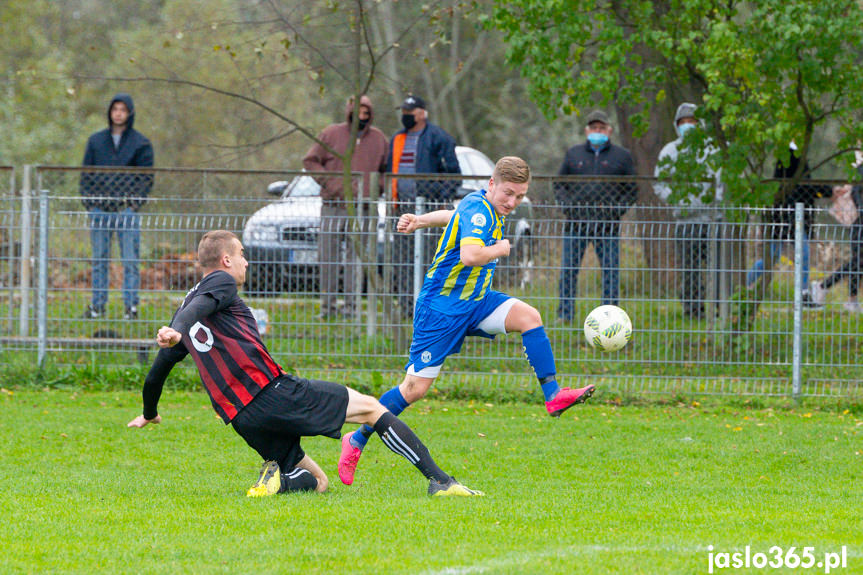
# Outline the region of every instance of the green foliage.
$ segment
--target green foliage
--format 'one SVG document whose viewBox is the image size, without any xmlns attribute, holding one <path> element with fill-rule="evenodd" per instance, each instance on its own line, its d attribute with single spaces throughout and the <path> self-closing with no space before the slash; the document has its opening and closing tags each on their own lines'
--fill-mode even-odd
<svg viewBox="0 0 863 575">
<path fill-rule="evenodd" d="M 146 26 L 157 19 L 163 0 L 119 0 L 112 2 L 74 1 L 68 2 L 8 0 L 0 4 L 0 20 L 5 30 L 16 31 L 5 35 L 0 50 L 0 83 L 4 96 L 0 101 L 0 123 L 5 131 L 0 143 L 0 163 L 77 164 L 83 155 L 84 143 L 91 130 L 106 127 L 106 106 L 110 96 L 104 92 L 118 90 L 101 82 L 84 83 L 73 78 L 103 72 L 108 62 L 127 58 L 128 54 L 118 51 L 114 37 L 128 27 Z"/>
<path fill-rule="evenodd" d="M 863 497 L 860 469 L 860 416 L 831 406 L 766 406 L 742 397 L 736 405 L 691 402 L 684 397 L 670 397 L 667 405 L 620 407 L 601 403 L 579 406 L 555 421 L 538 406 L 422 401 L 401 416 L 425 442 L 441 467 L 468 485 L 486 491 L 486 498 L 429 499 L 424 479 L 407 463 L 372 437 L 353 486 L 340 485 L 335 472 L 339 443 L 326 437 L 303 440 L 303 448 L 330 475 L 330 493 L 247 499 L 243 493 L 256 479 L 260 458 L 216 418 L 203 393 L 166 392 L 160 405 L 164 423 L 134 430 L 124 427 L 140 410 L 140 394 L 0 390 L 0 509 L 5 519 L 0 572 L 85 574 L 137 572 L 142 575 L 172 573 L 380 573 L 473 572 L 503 574 L 572 574 L 707 573 L 707 545 L 732 553 L 749 544 L 754 554 L 775 545 L 815 546 L 818 553 L 848 549 L 848 572 L 855 572 L 862 543 L 858 507 L 848 504 Z M 346 545 L 363 524 L 370 533 Z"/>
<path fill-rule="evenodd" d="M 649 127 L 651 107 L 665 101 L 670 87 L 689 86 L 701 97 L 699 116 L 705 120 L 708 139 L 720 150 L 710 158 L 714 166 L 722 168 L 730 202 L 740 205 L 762 206 L 772 202 L 773 190 L 760 184 L 775 158 L 785 154 L 789 142 L 794 140 L 813 168 L 842 150 L 856 147 L 863 136 L 858 114 L 863 107 L 863 76 L 859 72 L 863 30 L 863 12 L 855 0 L 730 2 L 700 1 L 550 2 L 546 0 L 498 0 L 486 22 L 503 33 L 508 46 L 507 59 L 530 83 L 531 95 L 549 118 L 559 113 L 580 115 L 582 110 L 596 103 L 625 102 L 636 111 L 627 119 L 637 137 Z M 839 125 L 838 150 L 828 150 L 823 158 L 811 158 L 814 131 L 830 123 Z M 850 165 L 851 153 L 842 158 Z"/>
<path fill-rule="evenodd" d="M 79 164 L 87 135 L 106 126 L 106 102 L 119 90 L 133 94 L 138 111 L 136 126 L 154 142 L 157 166 L 298 169 L 314 137 L 329 123 L 343 121 L 345 100 L 358 90 L 366 90 L 376 104 L 375 124 L 389 135 L 401 127 L 393 109 L 409 90 L 422 94 L 430 104 L 432 120 L 450 132 L 460 144 L 475 146 L 494 158 L 509 154 L 522 155 L 537 172 L 557 170 L 561 154 L 576 133 L 575 119 L 560 119 L 551 127 L 526 95 L 526 85 L 515 72 L 499 68 L 505 48 L 499 33 L 476 28 L 468 0 L 380 2 L 343 2 L 292 0 L 272 2 L 173 0 L 72 0 L 63 2 L 10 0 L 0 4 L 0 21 L 11 30 L 0 47 L 0 123 L 4 127 L 0 164 Z"/>
</svg>

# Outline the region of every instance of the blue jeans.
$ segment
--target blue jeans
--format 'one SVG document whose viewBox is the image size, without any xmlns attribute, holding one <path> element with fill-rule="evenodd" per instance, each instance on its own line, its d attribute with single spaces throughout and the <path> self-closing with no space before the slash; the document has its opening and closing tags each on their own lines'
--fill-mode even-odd
<svg viewBox="0 0 863 575">
<path fill-rule="evenodd" d="M 108 212 L 94 207 L 89 213 L 91 243 L 92 247 L 92 278 L 93 290 L 91 303 L 95 309 L 104 309 L 108 301 L 109 267 L 112 234 L 116 232 L 118 239 L 123 267 L 123 298 L 126 309 L 138 305 L 138 291 L 140 282 L 139 265 L 140 237 L 140 215 L 130 207 L 120 212 Z"/>
<path fill-rule="evenodd" d="M 808 238 L 804 236 L 802 244 L 802 281 L 804 290 L 809 290 L 809 285 L 810 250 Z M 764 272 L 765 264 L 763 258 L 757 260 L 748 271 L 747 276 L 747 285 L 752 286 L 760 277 Z M 778 240 L 774 240 L 769 242 L 768 254 L 773 265 L 775 265 L 780 258 L 782 250 L 783 242 Z"/>
<path fill-rule="evenodd" d="M 566 224 L 563 240 L 563 249 L 559 285 L 560 298 L 557 314 L 562 319 L 572 319 L 575 298 L 577 291 L 577 278 L 581 261 L 589 244 L 593 243 L 602 271 L 602 305 L 618 305 L 619 296 L 619 222 L 600 221 L 596 222 L 580 221 L 571 221 Z"/>
</svg>

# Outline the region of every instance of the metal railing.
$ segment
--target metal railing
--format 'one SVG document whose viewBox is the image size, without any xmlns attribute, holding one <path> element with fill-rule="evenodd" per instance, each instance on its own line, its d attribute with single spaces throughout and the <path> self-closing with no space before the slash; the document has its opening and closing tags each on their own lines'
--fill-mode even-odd
<svg viewBox="0 0 863 575">
<path fill-rule="evenodd" d="M 124 269 L 113 235 L 107 266 L 108 300 L 99 318 L 85 318 L 93 301 L 93 214 L 83 206 L 79 187 L 84 169 L 67 167 L 25 167 L 19 191 L 11 167 L 0 172 L 11 184 L 0 192 L 0 270 L 2 332 L 0 365 L 20 361 L 122 365 L 153 358 L 155 331 L 169 320 L 183 296 L 200 278 L 194 262 L 197 241 L 209 229 L 229 229 L 242 238 L 250 264 L 243 296 L 256 313 L 268 348 L 284 366 L 310 376 L 348 381 L 359 373 L 388 384 L 398 382 L 410 342 L 412 301 L 435 247 L 439 231 L 423 229 L 409 246 L 393 230 L 399 213 L 450 206 L 471 189 L 461 189 L 451 197 L 400 203 L 379 195 L 376 180 L 362 200 L 347 206 L 329 202 L 322 221 L 320 200 L 298 189 L 284 199 L 265 194 L 272 181 L 296 182 L 303 173 L 165 169 L 137 170 L 152 176 L 152 190 L 136 214 L 139 233 L 137 315 L 129 315 Z M 814 306 L 807 288 L 847 262 L 861 240 L 826 214 L 825 206 L 742 210 L 707 206 L 695 214 L 662 205 L 614 206 L 599 200 L 568 206 L 560 196 L 560 184 L 578 180 L 538 176 L 531 182 L 530 201 L 507 218 L 505 235 L 513 244 L 511 256 L 498 262 L 493 288 L 528 302 L 541 312 L 553 345 L 561 381 L 590 376 L 612 391 L 635 393 L 696 393 L 824 396 L 857 394 L 861 373 L 861 317 L 846 300 L 847 278 L 829 291 L 824 306 Z M 533 389 L 535 382 L 516 334 L 491 340 L 469 337 L 460 354 L 448 358 L 437 386 L 455 391 L 464 381 L 495 388 Z M 615 354 L 602 354 L 587 346 L 580 324 L 592 308 L 610 299 L 632 316 L 636 334 L 628 347 Z M 434 177 L 442 182 L 464 183 L 457 177 Z M 392 189 L 389 177 L 384 175 L 382 190 Z M 585 179 L 594 186 L 609 182 Z"/>
</svg>

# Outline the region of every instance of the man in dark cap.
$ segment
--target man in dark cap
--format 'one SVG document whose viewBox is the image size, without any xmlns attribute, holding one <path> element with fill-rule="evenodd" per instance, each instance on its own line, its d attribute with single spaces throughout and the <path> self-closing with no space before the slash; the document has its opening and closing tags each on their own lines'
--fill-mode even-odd
<svg viewBox="0 0 863 575">
<path fill-rule="evenodd" d="M 587 115 L 585 131 L 586 142 L 571 147 L 566 154 L 558 175 L 603 176 L 607 178 L 590 181 L 559 181 L 554 184 L 555 195 L 565 214 L 562 259 L 559 286 L 558 318 L 564 321 L 572 321 L 579 268 L 583 256 L 589 244 L 593 243 L 602 271 L 602 305 L 617 305 L 619 298 L 619 235 L 620 219 L 637 198 L 637 186 L 633 180 L 610 180 L 606 176 L 622 176 L 628 178 L 635 175 L 634 162 L 629 151 L 610 142 L 613 129 L 608 117 L 602 110 L 596 110 Z"/>
<path fill-rule="evenodd" d="M 391 140 L 387 170 L 394 174 L 461 174 L 455 151 L 456 141 L 441 128 L 428 122 L 428 114 L 425 101 L 418 95 L 408 95 L 400 106 L 403 129 L 397 132 Z M 456 179 L 444 180 L 440 179 L 420 180 L 394 177 L 391 182 L 390 199 L 396 203 L 396 216 L 416 212 L 416 197 L 423 197 L 426 201 L 425 211 L 444 209 L 454 196 L 460 182 Z M 402 317 L 413 317 L 413 278 L 414 236 L 397 234 L 394 238 L 393 260 L 395 265 L 394 290 L 398 297 L 399 310 Z M 428 236 L 426 243 L 422 265 L 423 269 L 427 268 L 435 247 Z"/>
</svg>

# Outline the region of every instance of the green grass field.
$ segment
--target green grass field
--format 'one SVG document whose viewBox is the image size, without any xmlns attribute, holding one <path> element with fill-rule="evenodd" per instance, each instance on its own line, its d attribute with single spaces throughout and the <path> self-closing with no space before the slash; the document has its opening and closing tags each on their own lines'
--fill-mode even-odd
<svg viewBox="0 0 863 575">
<path fill-rule="evenodd" d="M 335 472 L 339 443 L 322 437 L 304 441 L 307 452 L 323 466 L 333 482 L 330 493 L 249 499 L 243 495 L 259 469 L 258 456 L 216 418 L 203 392 L 166 391 L 160 404 L 163 425 L 127 430 L 125 423 L 140 412 L 140 393 L 12 389 L 0 390 L 0 509 L 3 515 L 0 573 L 195 573 L 420 573 L 425 574 L 708 573 L 708 545 L 716 552 L 767 552 L 772 547 L 813 547 L 816 559 L 846 547 L 847 565 L 831 573 L 863 573 L 863 442 L 863 414 L 821 404 L 734 405 L 733 399 L 709 404 L 618 406 L 597 402 L 575 408 L 558 421 L 545 416 L 540 405 L 421 402 L 402 416 L 427 443 L 441 466 L 470 486 L 486 491 L 486 498 L 429 499 L 425 481 L 412 467 L 373 438 L 352 487 L 341 486 Z M 793 572 L 789 569 L 728 569 L 716 573 Z M 824 573 L 814 566 L 796 573 Z"/>
</svg>

